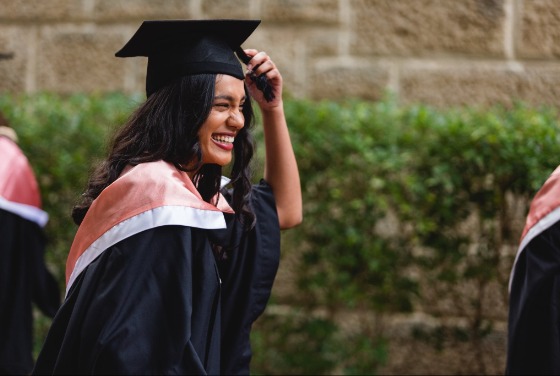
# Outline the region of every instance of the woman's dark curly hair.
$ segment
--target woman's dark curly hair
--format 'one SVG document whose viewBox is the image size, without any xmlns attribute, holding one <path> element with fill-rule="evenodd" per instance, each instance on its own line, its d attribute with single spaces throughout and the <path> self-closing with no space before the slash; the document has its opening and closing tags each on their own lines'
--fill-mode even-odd
<svg viewBox="0 0 560 376">
<path fill-rule="evenodd" d="M 117 132 L 110 147 L 108 156 L 95 170 L 90 177 L 87 187 L 80 200 L 72 209 L 72 218 L 77 225 L 81 223 L 92 203 L 106 187 L 116 180 L 128 164 L 134 166 L 142 163 L 163 160 L 173 164 L 182 171 L 197 171 L 193 180 L 203 199 L 208 202 L 214 199 L 219 191 L 223 167 L 215 164 L 201 165 L 202 153 L 198 137 L 199 130 L 212 109 L 215 93 L 216 74 L 198 74 L 185 76 L 176 82 L 160 89 L 152 94 L 130 117 L 123 127 Z M 244 126 L 235 137 L 233 164 L 230 177 L 233 190 L 231 206 L 247 228 L 254 225 L 254 215 L 248 205 L 248 198 L 251 187 L 251 175 L 250 164 L 254 151 L 254 144 L 249 130 L 254 126 L 254 116 L 247 89 L 244 90 L 247 98 L 242 110 L 245 120 Z"/>
</svg>

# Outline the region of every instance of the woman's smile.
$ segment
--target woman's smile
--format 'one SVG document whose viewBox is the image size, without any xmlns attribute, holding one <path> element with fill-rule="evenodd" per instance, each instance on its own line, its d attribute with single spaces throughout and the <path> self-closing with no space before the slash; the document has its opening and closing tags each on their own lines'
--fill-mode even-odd
<svg viewBox="0 0 560 376">
<path fill-rule="evenodd" d="M 233 143 L 235 139 L 235 137 L 231 135 L 221 134 L 213 134 L 211 137 L 212 141 L 219 147 L 225 150 L 230 151 L 233 149 Z"/>
</svg>

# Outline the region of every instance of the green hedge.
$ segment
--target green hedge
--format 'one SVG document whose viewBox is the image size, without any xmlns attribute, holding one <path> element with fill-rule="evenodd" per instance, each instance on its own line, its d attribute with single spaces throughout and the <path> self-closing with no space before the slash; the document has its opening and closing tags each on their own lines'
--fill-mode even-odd
<svg viewBox="0 0 560 376">
<path fill-rule="evenodd" d="M 560 148 L 557 112 L 549 108 L 532 108 L 520 104 L 510 108 L 437 110 L 423 105 L 403 106 L 390 99 L 374 103 L 357 101 L 321 102 L 287 99 L 286 112 L 300 169 L 304 199 L 304 224 L 282 235 L 284 257 L 296 257 L 294 293 L 273 296 L 273 305 L 293 307 L 286 312 L 272 309 L 255 324 L 253 372 L 270 374 L 375 373 L 390 359 L 389 344 L 391 339 L 374 321 L 392 314 L 422 311 L 438 316 L 447 314 L 436 301 L 464 296 L 463 285 L 475 286 L 458 309 L 472 324 L 466 331 L 440 327 L 436 332 L 415 331 L 416 338 L 439 348 L 461 341 L 472 344 L 472 352 L 506 314 L 489 313 L 481 296 L 498 289 L 502 305 L 507 305 L 507 278 L 529 200 L 559 162 Z M 35 168 L 42 189 L 44 205 L 51 217 L 46 229 L 49 238 L 48 261 L 63 287 L 65 258 L 76 229 L 68 215 L 94 163 L 103 156 L 109 136 L 143 98 L 119 94 L 62 96 L 43 93 L 30 96 L 0 96 L 0 110 L 9 118 L 20 137 L 20 143 Z M 352 331 L 341 325 L 347 312 L 362 313 L 376 320 L 361 320 Z M 38 348 L 50 321 L 39 316 L 37 327 Z"/>
<path fill-rule="evenodd" d="M 484 373 L 494 358 L 500 359 L 504 354 L 485 354 L 480 343 L 491 335 L 497 322 L 503 322 L 507 315 L 507 281 L 530 199 L 560 161 L 560 135 L 556 110 L 548 108 L 530 108 L 519 104 L 512 108 L 471 109 L 465 108 L 438 110 L 424 106 L 401 106 L 389 99 L 376 103 L 349 101 L 343 103 L 295 101 L 287 102 L 287 113 L 300 167 L 304 194 L 304 223 L 289 234 L 283 252 L 302 254 L 297 273 L 297 294 L 284 303 L 300 306 L 299 325 L 320 325 L 314 311 L 327 311 L 324 331 L 306 331 L 326 346 L 334 341 L 337 345 L 309 354 L 281 337 L 267 346 L 259 361 L 266 373 L 282 373 L 284 369 L 295 369 L 299 373 L 323 373 L 335 366 L 336 372 L 371 373 L 379 369 L 389 358 L 387 334 L 380 323 L 391 314 L 422 311 L 437 317 L 452 316 L 466 318 L 467 326 L 442 325 L 431 330 L 420 327 L 414 329 L 411 336 L 437 349 L 467 343 L 470 352 L 460 373 Z M 283 324 L 289 325 L 295 316 L 274 316 L 262 321 L 263 330 Z M 338 330 L 349 313 L 364 312 L 353 331 Z M 290 355 L 306 358 L 292 368 Z M 450 309 L 444 302 L 451 302 L 456 306 Z"/>
</svg>

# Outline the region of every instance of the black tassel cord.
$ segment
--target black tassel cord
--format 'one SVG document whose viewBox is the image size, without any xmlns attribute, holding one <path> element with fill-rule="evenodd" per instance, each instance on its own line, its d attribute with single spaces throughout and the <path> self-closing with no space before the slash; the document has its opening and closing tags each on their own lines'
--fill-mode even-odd
<svg viewBox="0 0 560 376">
<path fill-rule="evenodd" d="M 268 102 L 272 101 L 275 97 L 273 90 L 264 74 L 258 76 L 253 72 L 249 73 L 249 78 L 254 82 L 257 87 L 263 94 L 266 101 Z M 251 58 L 247 55 L 246 55 L 240 46 L 236 51 L 237 55 L 242 62 L 247 65 Z"/>
</svg>

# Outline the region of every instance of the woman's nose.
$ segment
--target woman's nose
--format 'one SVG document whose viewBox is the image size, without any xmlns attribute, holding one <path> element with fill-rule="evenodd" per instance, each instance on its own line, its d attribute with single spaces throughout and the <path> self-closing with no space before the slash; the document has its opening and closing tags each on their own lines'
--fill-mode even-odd
<svg viewBox="0 0 560 376">
<path fill-rule="evenodd" d="M 244 117 L 241 111 L 232 111 L 228 120 L 228 125 L 235 127 L 239 129 L 243 128 L 244 124 Z"/>
</svg>

